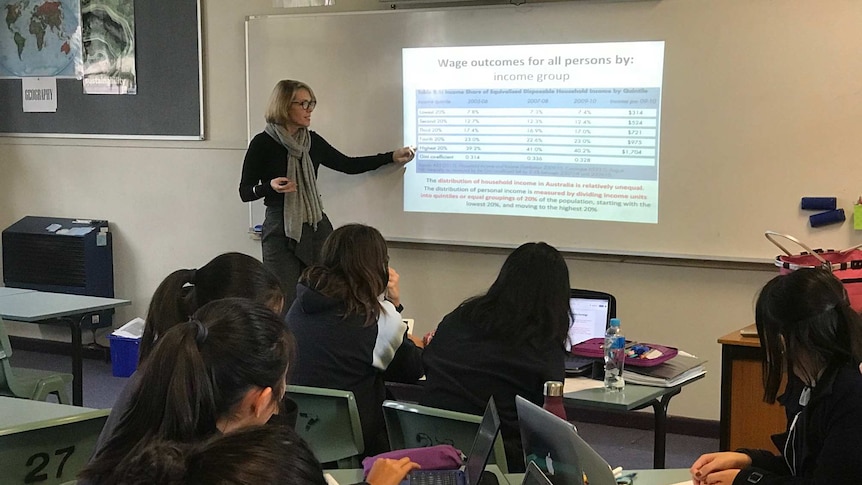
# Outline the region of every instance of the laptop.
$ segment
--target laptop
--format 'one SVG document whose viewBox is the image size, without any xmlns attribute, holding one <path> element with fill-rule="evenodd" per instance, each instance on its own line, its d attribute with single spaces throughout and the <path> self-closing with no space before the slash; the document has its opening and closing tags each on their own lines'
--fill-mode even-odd
<svg viewBox="0 0 862 485">
<path fill-rule="evenodd" d="M 596 359 L 572 355 L 570 351 L 572 346 L 593 338 L 604 337 L 606 330 L 609 325 L 611 317 L 611 297 L 607 294 L 584 292 L 573 290 L 570 299 L 570 307 L 573 318 L 569 327 L 568 336 L 566 344 L 566 361 L 565 365 L 566 373 L 570 375 L 587 375 Z"/>
<path fill-rule="evenodd" d="M 478 485 L 489 460 L 500 425 L 500 419 L 492 396 L 485 411 L 469 454 L 465 466 L 462 470 L 418 470 L 412 471 L 401 485 Z"/>
<path fill-rule="evenodd" d="M 618 485 L 613 473 L 607 462 L 580 437 L 574 425 L 554 415 L 520 396 L 516 396 L 516 404 L 525 459 L 525 463 L 534 462 L 547 476 L 553 485 L 584 485 L 586 476 L 589 485 Z"/>
<path fill-rule="evenodd" d="M 535 462 L 531 461 L 528 465 L 521 485 L 554 485 L 544 473 L 536 464 Z"/>
</svg>

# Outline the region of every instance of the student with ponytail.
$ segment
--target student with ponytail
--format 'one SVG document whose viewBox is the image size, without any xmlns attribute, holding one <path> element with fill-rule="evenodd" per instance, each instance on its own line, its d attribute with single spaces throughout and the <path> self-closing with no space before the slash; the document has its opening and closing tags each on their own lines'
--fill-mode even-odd
<svg viewBox="0 0 862 485">
<path fill-rule="evenodd" d="M 248 298 L 264 305 L 276 313 L 281 314 L 283 310 L 283 293 L 277 277 L 264 267 L 259 260 L 241 253 L 231 252 L 219 255 L 199 269 L 182 269 L 174 271 L 163 280 L 156 290 L 151 300 L 147 316 L 145 330 L 140 343 L 139 367 L 147 360 L 157 339 L 175 325 L 184 322 L 202 306 L 212 301 L 230 297 Z M 138 388 L 140 377 L 137 371 L 131 377 L 113 405 L 111 413 L 95 446 L 94 455 L 99 452 L 130 405 L 133 392 Z M 296 404 L 286 397 L 279 420 L 291 425 L 295 423 Z"/>
<path fill-rule="evenodd" d="M 212 302 L 199 309 L 189 321 L 176 325 L 162 335 L 139 371 L 141 381 L 132 394 L 129 406 L 105 444 L 81 473 L 81 478 L 97 484 L 119 483 L 114 473 L 116 468 L 126 457 L 138 454 L 150 444 L 160 440 L 188 443 L 198 442 L 214 435 L 265 423 L 275 413 L 286 386 L 285 378 L 294 345 L 279 315 L 262 305 L 246 299 L 230 298 Z"/>
<path fill-rule="evenodd" d="M 251 299 L 262 303 L 277 313 L 281 313 L 283 308 L 283 293 L 277 277 L 264 267 L 262 263 L 253 257 L 241 253 L 231 252 L 219 255 L 199 269 L 180 269 L 167 276 L 158 287 L 152 297 L 140 346 L 139 362 L 146 360 L 157 338 L 177 323 L 183 322 L 200 307 L 214 300 L 230 297 L 239 297 Z"/>
</svg>

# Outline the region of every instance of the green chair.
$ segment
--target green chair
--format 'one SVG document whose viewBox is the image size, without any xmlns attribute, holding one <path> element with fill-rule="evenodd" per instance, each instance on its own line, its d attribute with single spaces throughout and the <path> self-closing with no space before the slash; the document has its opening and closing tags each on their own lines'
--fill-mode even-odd
<svg viewBox="0 0 862 485">
<path fill-rule="evenodd" d="M 63 404 L 71 404 L 67 389 L 73 378 L 72 374 L 12 367 L 10 361 L 12 350 L 2 319 L 0 319 L 0 395 L 9 396 L 41 401 L 46 401 L 48 394 L 55 394 L 59 402 Z"/>
<path fill-rule="evenodd" d="M 73 481 L 89 460 L 110 410 L 99 410 L 46 402 L 39 402 L 9 397 L 0 397 L 0 483 L 18 484 L 35 483 L 50 485 Z"/>
<path fill-rule="evenodd" d="M 483 416 L 463 413 L 409 403 L 388 400 L 383 403 L 384 417 L 390 444 L 392 450 L 448 444 L 454 446 L 466 454 L 470 451 Z M 495 463 L 503 473 L 509 473 L 502 439 L 499 434 L 495 442 L 493 454 L 489 463 Z"/>
<path fill-rule="evenodd" d="M 296 427 L 298 433 L 310 446 L 318 460 L 322 463 L 337 462 L 337 468 L 361 468 L 360 459 L 364 450 L 364 442 L 358 409 L 353 393 L 349 391 L 302 386 L 289 385 L 287 393 L 298 404 L 298 413 Z"/>
</svg>

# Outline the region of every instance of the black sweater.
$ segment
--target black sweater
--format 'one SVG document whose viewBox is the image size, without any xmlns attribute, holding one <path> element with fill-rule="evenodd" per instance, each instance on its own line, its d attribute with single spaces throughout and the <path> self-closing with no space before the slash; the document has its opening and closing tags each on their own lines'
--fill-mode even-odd
<svg viewBox="0 0 862 485">
<path fill-rule="evenodd" d="M 273 178 L 286 176 L 287 150 L 269 135 L 263 132 L 256 135 L 250 143 L 244 159 L 239 190 L 240 197 L 245 203 L 265 196 L 264 205 L 280 207 L 284 205 L 284 196 L 271 188 L 270 182 Z M 311 143 L 309 153 L 317 176 L 320 164 L 341 173 L 356 174 L 373 170 L 392 161 L 393 152 L 382 153 L 372 156 L 348 157 L 330 145 L 325 139 L 315 132 L 310 131 Z"/>
<path fill-rule="evenodd" d="M 423 359 L 427 379 L 421 404 L 481 416 L 489 399 L 493 395 L 501 420 L 501 429 L 510 470 L 518 470 L 523 467 L 523 457 L 514 396 L 519 395 L 538 405 L 543 405 L 543 385 L 547 380 L 563 381 L 565 377 L 564 351 L 561 343 L 557 345 L 549 342 L 544 348 L 534 348 L 525 343 L 513 342 L 511 336 L 485 336 L 473 322 L 465 320 L 463 307 L 459 307 L 444 318 L 437 328 L 434 338 L 424 350 Z"/>
<path fill-rule="evenodd" d="M 791 376 L 787 391 L 780 399 L 788 417 L 788 431 L 797 412 L 801 411 L 795 426 L 796 438 L 787 449 L 795 450 L 788 457 L 796 456 L 796 476 L 792 475 L 783 455 L 788 432 L 773 436 L 773 441 L 782 454 L 777 456 L 765 450 L 739 450 L 752 457 L 752 466 L 742 470 L 734 480 L 733 485 L 746 485 L 754 483 L 761 485 L 783 485 L 860 483 L 862 475 L 862 374 L 854 364 L 838 368 L 828 369 L 819 382 L 812 390 L 808 405 L 803 408 L 798 402 L 803 386 L 797 378 Z"/>
</svg>

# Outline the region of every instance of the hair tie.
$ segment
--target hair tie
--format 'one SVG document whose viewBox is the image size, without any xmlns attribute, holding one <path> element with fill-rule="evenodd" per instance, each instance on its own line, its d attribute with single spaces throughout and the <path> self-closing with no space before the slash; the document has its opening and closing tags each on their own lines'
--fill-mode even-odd
<svg viewBox="0 0 862 485">
<path fill-rule="evenodd" d="M 189 277 L 189 283 L 193 285 L 195 284 L 196 276 L 197 269 L 189 269 L 191 270 L 187 270 L 190 272 Z"/>
<path fill-rule="evenodd" d="M 206 340 L 208 336 L 208 329 L 203 324 L 200 320 L 192 318 L 188 321 L 195 326 L 196 333 L 195 334 L 195 341 L 198 346 L 201 346 Z"/>
</svg>

